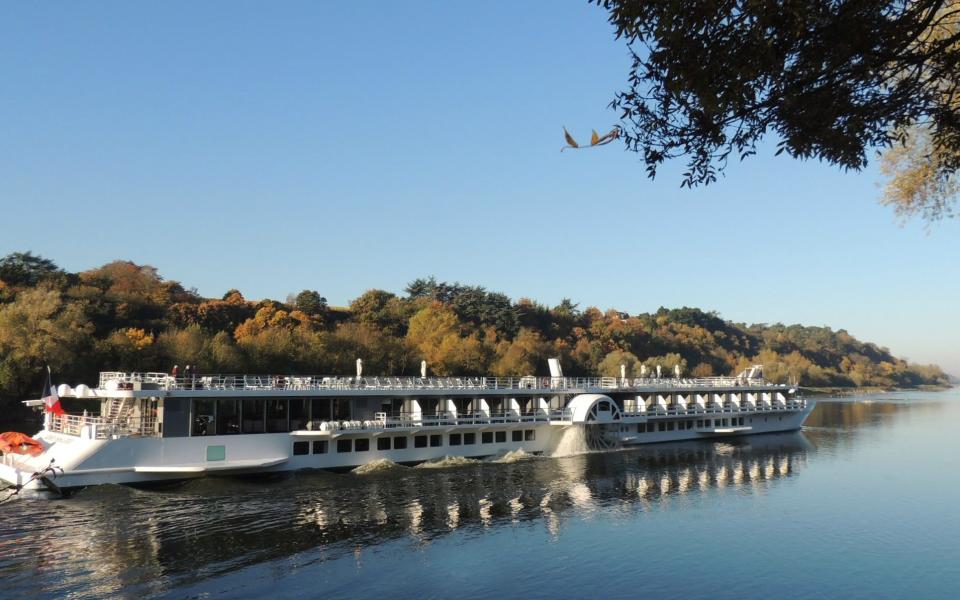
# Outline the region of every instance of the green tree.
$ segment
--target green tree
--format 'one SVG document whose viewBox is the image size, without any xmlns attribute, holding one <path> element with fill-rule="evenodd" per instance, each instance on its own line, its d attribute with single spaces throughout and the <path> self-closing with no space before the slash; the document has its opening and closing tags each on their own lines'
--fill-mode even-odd
<svg viewBox="0 0 960 600">
<path fill-rule="evenodd" d="M 321 316 L 327 311 L 327 302 L 326 298 L 321 296 L 317 291 L 311 290 L 303 290 L 296 296 L 293 304 L 297 309 L 310 316 Z"/>
<path fill-rule="evenodd" d="M 0 306 L 0 392 L 15 396 L 22 396 L 29 392 L 38 392 L 48 366 L 59 375 L 74 375 L 83 368 L 88 351 L 92 345 L 90 334 L 94 331 L 80 305 L 65 303 L 59 291 L 41 288 L 22 291 L 13 302 Z"/>
<path fill-rule="evenodd" d="M 35 286 L 45 279 L 65 274 L 53 261 L 34 255 L 30 251 L 12 253 L 0 259 L 0 281 L 10 286 L 21 286 L 30 287 Z"/>
<path fill-rule="evenodd" d="M 621 350 L 614 350 L 606 355 L 599 365 L 599 375 L 607 377 L 620 377 L 621 373 L 621 365 L 626 366 L 626 377 L 635 377 L 639 375 L 641 361 L 633 354 L 629 352 Z"/>
<path fill-rule="evenodd" d="M 960 4 L 955 0 L 878 0 L 874 2 L 850 2 L 845 0 L 759 1 L 754 0 L 661 2 L 638 0 L 591 0 L 608 11 L 617 37 L 625 40 L 633 56 L 626 89 L 615 96 L 611 106 L 620 113 L 626 148 L 642 154 L 651 178 L 665 160 L 682 157 L 688 161 L 682 184 L 689 186 L 714 181 L 731 156 L 742 159 L 756 152 L 760 141 L 769 133 L 778 138 L 778 151 L 799 158 L 816 158 L 846 169 L 862 170 L 872 148 L 885 148 L 903 140 L 906 128 L 921 124 L 932 137 L 940 176 L 955 173 L 960 165 L 960 121 L 957 116 L 957 66 L 960 62 Z"/>
</svg>

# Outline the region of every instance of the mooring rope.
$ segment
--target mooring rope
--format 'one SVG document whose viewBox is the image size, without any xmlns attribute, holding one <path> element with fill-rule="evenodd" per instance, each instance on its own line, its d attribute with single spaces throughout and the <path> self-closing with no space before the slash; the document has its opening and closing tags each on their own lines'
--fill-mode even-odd
<svg viewBox="0 0 960 600">
<path fill-rule="evenodd" d="M 50 475 L 55 479 L 57 477 L 58 471 L 62 473 L 63 469 L 54 465 L 55 459 L 51 459 L 49 464 L 39 471 L 33 473 L 26 483 L 18 484 L 14 486 L 13 490 L 8 493 L 8 495 L 0 500 L 0 504 L 12 499 L 20 493 L 20 491 L 34 481 Z"/>
</svg>

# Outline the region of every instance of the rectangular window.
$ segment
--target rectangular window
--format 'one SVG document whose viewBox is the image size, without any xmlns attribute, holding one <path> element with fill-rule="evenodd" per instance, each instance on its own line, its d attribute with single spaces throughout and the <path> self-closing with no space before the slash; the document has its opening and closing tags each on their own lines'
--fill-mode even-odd
<svg viewBox="0 0 960 600">
<path fill-rule="evenodd" d="M 482 432 L 481 435 L 481 440 L 483 444 L 486 444 L 493 443 L 493 432 Z"/>
<path fill-rule="evenodd" d="M 407 448 L 407 437 L 393 437 L 393 443 L 394 449 L 398 450 Z"/>
<path fill-rule="evenodd" d="M 326 454 L 328 451 L 328 441 L 324 440 L 318 440 L 313 442 L 313 449 L 312 447 L 313 454 Z"/>
<path fill-rule="evenodd" d="M 449 434 L 449 446 L 457 446 L 461 445 L 462 439 L 462 434 Z"/>
<path fill-rule="evenodd" d="M 370 445 L 370 440 L 366 438 L 360 438 L 355 440 L 355 452 L 364 452 L 369 451 Z"/>
<path fill-rule="evenodd" d="M 523 440 L 523 431 L 519 430 L 516 430 L 512 431 L 511 436 L 512 442 L 522 442 Z"/>
<path fill-rule="evenodd" d="M 290 422 L 289 426 L 291 431 L 306 430 L 309 404 L 307 399 L 301 398 L 289 400 L 289 408 L 290 412 L 289 416 Z"/>
<path fill-rule="evenodd" d="M 352 451 L 353 444 L 353 440 L 349 439 L 341 439 L 337 441 L 337 453 L 346 453 Z"/>
<path fill-rule="evenodd" d="M 675 425 L 673 421 L 671 421 L 667 423 L 667 430 L 669 431 L 673 431 L 675 427 Z"/>
<path fill-rule="evenodd" d="M 193 402 L 193 419 L 192 436 L 205 436 L 216 435 L 215 410 L 216 400 L 212 399 L 195 399 Z"/>
<path fill-rule="evenodd" d="M 422 448 L 427 447 L 427 436 L 423 435 L 419 435 L 414 437 L 414 446 L 417 448 Z"/>
<path fill-rule="evenodd" d="M 305 441 L 298 441 L 293 443 L 293 455 L 307 455 L 309 452 L 309 442 Z"/>
<path fill-rule="evenodd" d="M 658 431 L 660 431 L 661 432 L 666 431 L 666 423 L 661 421 L 661 422 L 658 423 Z"/>
<path fill-rule="evenodd" d="M 442 446 L 442 435 L 436 434 L 430 436 L 430 447 L 438 447 Z"/>
<path fill-rule="evenodd" d="M 246 398 L 242 400 L 242 433 L 264 433 L 264 424 L 265 402 L 263 399 L 251 398 Z"/>
<path fill-rule="evenodd" d="M 391 450 L 391 438 L 387 437 L 378 437 L 377 440 L 377 451 Z"/>
<path fill-rule="evenodd" d="M 267 432 L 274 433 L 285 432 L 289 430 L 288 419 L 288 399 L 268 399 L 266 413 L 267 421 Z"/>
<path fill-rule="evenodd" d="M 476 433 L 464 433 L 464 445 L 476 445 Z"/>
<path fill-rule="evenodd" d="M 216 430 L 218 435 L 231 434 L 236 434 L 240 433 L 240 416 L 239 399 L 231 398 L 222 398 L 217 400 L 217 425 Z"/>
<path fill-rule="evenodd" d="M 641 433 L 645 431 L 645 424 L 639 422 L 636 426 L 636 431 L 637 433 Z"/>
<path fill-rule="evenodd" d="M 350 400 L 347 398 L 342 398 L 334 400 L 333 415 L 334 420 L 351 420 L 351 411 Z"/>
<path fill-rule="evenodd" d="M 332 418 L 331 398 L 315 398 L 310 401 L 311 417 L 312 421 L 330 421 Z"/>
<path fill-rule="evenodd" d="M 495 432 L 495 438 L 497 443 L 502 443 L 506 442 L 506 432 L 504 431 L 499 431 Z"/>
<path fill-rule="evenodd" d="M 525 430 L 524 433 L 524 440 L 527 441 L 534 441 L 535 439 L 535 430 Z"/>
</svg>

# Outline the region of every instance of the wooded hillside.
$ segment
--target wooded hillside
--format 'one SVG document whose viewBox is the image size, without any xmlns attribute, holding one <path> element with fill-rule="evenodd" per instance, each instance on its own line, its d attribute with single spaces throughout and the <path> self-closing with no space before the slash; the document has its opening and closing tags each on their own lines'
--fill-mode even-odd
<svg viewBox="0 0 960 600">
<path fill-rule="evenodd" d="M 912 364 L 892 356 L 888 349 L 857 340 L 843 330 L 818 327 L 731 323 L 713 313 L 686 307 L 632 315 L 617 310 L 581 309 L 567 299 L 552 308 L 524 298 L 516 301 L 481 287 L 418 278 L 401 294 L 369 289 L 344 308 L 330 307 L 319 291 L 305 290 L 284 300 L 247 301 L 239 290 L 230 290 L 220 298 L 204 298 L 175 281 L 164 280 L 155 268 L 121 260 L 79 273 L 67 273 L 51 261 L 28 253 L 13 253 L 0 260 L 0 396 L 9 399 L 39 394 L 46 364 L 53 369 L 55 381 L 95 383 L 100 370 L 168 371 L 175 365 L 191 365 L 197 372 L 352 375 L 357 357 L 364 360 L 364 374 L 417 374 L 421 360 L 427 360 L 431 375 L 483 374 L 507 376 L 545 373 L 547 357 L 560 356 L 566 375 L 618 375 L 622 363 L 633 375 L 643 364 L 672 373 L 676 364 L 688 376 L 732 374 L 753 363 L 764 363 L 766 376 L 776 382 L 797 381 L 806 386 L 911 386 L 947 383 L 947 377 L 938 366 Z"/>
</svg>

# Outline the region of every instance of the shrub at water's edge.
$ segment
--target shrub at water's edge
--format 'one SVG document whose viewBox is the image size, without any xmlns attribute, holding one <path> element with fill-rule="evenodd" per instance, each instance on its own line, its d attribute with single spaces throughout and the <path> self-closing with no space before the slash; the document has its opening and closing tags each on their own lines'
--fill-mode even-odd
<svg viewBox="0 0 960 600">
<path fill-rule="evenodd" d="M 167 371 L 174 365 L 192 365 L 197 372 L 230 372 L 354 374 L 356 358 L 364 359 L 364 374 L 419 374 L 420 360 L 427 360 L 432 375 L 481 374 L 512 376 L 544 373 L 547 357 L 560 356 L 566 375 L 618 375 L 623 364 L 631 376 L 660 366 L 665 374 L 677 368 L 690 377 L 737 373 L 750 364 L 763 363 L 767 379 L 813 387 L 911 387 L 948 384 L 948 377 L 936 365 L 916 365 L 892 356 L 888 349 L 857 340 L 845 331 L 819 327 L 734 323 L 695 308 L 666 309 L 635 315 L 590 307 L 582 310 L 567 299 L 552 308 L 524 298 L 517 301 L 480 287 L 418 278 L 401 294 L 369 289 L 344 308 L 330 307 L 318 291 L 305 290 L 284 300 L 247 301 L 239 290 L 230 290 L 220 298 L 203 298 L 174 281 L 164 280 L 154 268 L 120 260 L 81 273 L 67 273 L 48 260 L 24 252 L 0 258 L 0 403 L 40 393 L 45 365 L 50 365 L 58 381 L 95 383 L 99 370 Z"/>
</svg>

